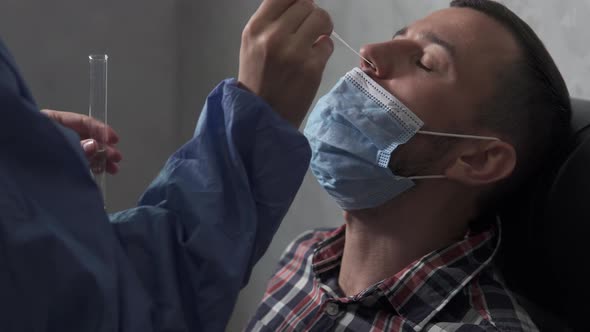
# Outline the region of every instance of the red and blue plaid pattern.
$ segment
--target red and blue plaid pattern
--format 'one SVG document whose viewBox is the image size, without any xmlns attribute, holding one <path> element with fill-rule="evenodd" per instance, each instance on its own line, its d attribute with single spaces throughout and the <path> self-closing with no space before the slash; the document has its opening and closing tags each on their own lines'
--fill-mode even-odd
<svg viewBox="0 0 590 332">
<path fill-rule="evenodd" d="M 280 261 L 278 270 L 269 282 L 261 304 L 245 331 L 316 331 L 320 332 L 331 331 L 425 331 L 436 332 L 487 331 L 537 331 L 536 327 L 524 310 L 505 287 L 492 264 L 500 239 L 495 227 L 476 234 L 467 234 L 463 240 L 445 248 L 432 252 L 411 264 L 391 278 L 381 281 L 353 297 L 346 297 L 339 291 L 338 278 L 344 245 L 345 226 L 329 231 L 323 230 L 306 232 L 290 244 Z"/>
</svg>

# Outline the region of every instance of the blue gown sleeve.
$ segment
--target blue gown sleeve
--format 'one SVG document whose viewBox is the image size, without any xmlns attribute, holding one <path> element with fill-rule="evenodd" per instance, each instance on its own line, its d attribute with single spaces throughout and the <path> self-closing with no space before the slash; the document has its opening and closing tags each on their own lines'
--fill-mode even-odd
<svg viewBox="0 0 590 332">
<path fill-rule="evenodd" d="M 202 112 L 193 138 L 170 157 L 160 174 L 142 196 L 137 207 L 111 216 L 111 221 L 119 240 L 142 284 L 155 302 L 157 325 L 174 330 L 207 331 L 223 331 L 231 313 L 240 289 L 247 283 L 252 267 L 264 253 L 300 186 L 310 161 L 310 150 L 307 140 L 294 127 L 271 110 L 270 106 L 256 96 L 238 87 L 235 80 L 225 80 L 211 93 Z"/>
<path fill-rule="evenodd" d="M 8 52 L 0 41 L 0 211 L 0 331 L 223 331 L 240 288 L 246 283 L 252 267 L 264 252 L 299 187 L 309 162 L 310 153 L 307 141 L 296 129 L 279 117 L 259 98 L 237 87 L 234 80 L 225 81 L 216 88 L 208 99 L 193 138 L 170 158 L 161 173 L 141 198 L 138 207 L 115 214 L 109 222 L 96 186 L 91 177 L 76 134 L 59 126 L 40 113 Z"/>
<path fill-rule="evenodd" d="M 98 191 L 91 177 L 76 134 L 57 125 L 40 112 L 17 71 L 13 61 L 0 40 L 0 159 L 0 331 L 156 331 L 152 317 L 154 305 L 138 279 L 109 222 Z"/>
</svg>

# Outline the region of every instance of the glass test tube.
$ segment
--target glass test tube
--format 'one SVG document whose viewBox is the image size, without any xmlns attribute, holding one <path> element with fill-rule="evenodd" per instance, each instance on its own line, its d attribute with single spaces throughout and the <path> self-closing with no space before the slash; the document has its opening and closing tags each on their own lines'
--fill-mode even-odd
<svg viewBox="0 0 590 332">
<path fill-rule="evenodd" d="M 108 56 L 105 54 L 89 55 L 90 75 L 90 79 L 89 116 L 107 125 L 108 124 L 107 109 L 107 72 Z M 90 129 L 91 137 L 97 142 L 98 152 L 95 157 L 91 162 L 91 167 L 95 180 L 103 195 L 103 200 L 106 206 L 106 145 L 108 133 L 106 125 L 103 129 Z"/>
</svg>

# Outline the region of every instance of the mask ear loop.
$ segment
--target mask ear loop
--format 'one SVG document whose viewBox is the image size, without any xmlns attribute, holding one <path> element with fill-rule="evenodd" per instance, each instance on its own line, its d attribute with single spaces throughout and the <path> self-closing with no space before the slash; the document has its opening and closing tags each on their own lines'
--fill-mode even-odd
<svg viewBox="0 0 590 332">
<path fill-rule="evenodd" d="M 407 177 L 407 179 L 412 180 L 418 180 L 435 179 L 444 179 L 448 178 L 444 175 L 431 175 L 427 176 L 417 176 Z"/>
<path fill-rule="evenodd" d="M 417 132 L 419 134 L 435 136 L 451 137 L 455 138 L 459 138 L 476 139 L 483 140 L 500 141 L 500 139 L 499 138 L 484 136 L 470 135 L 456 134 L 444 133 L 429 131 L 425 131 L 421 130 Z"/>
<path fill-rule="evenodd" d="M 484 136 L 469 135 L 455 134 L 443 133 L 428 131 L 422 131 L 422 130 L 416 133 L 421 134 L 434 136 L 451 137 L 456 138 L 477 139 L 481 140 L 500 141 L 499 138 Z M 424 176 L 417 176 L 407 177 L 407 179 L 412 180 L 416 180 L 439 179 L 444 179 L 448 178 L 444 175 L 428 175 Z"/>
</svg>

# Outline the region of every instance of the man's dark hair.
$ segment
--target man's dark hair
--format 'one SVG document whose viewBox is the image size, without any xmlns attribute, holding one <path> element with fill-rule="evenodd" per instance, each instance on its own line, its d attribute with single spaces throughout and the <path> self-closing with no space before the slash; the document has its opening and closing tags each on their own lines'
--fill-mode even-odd
<svg viewBox="0 0 590 332">
<path fill-rule="evenodd" d="M 499 70 L 493 98 L 484 102 L 481 106 L 481 114 L 478 120 L 478 125 L 506 135 L 515 148 L 518 160 L 513 174 L 499 186 L 497 190 L 485 199 L 489 205 L 489 200 L 498 201 L 501 197 L 505 198 L 528 179 L 539 171 L 539 167 L 550 161 L 568 138 L 571 114 L 570 96 L 564 80 L 551 56 L 542 42 L 527 23 L 503 5 L 492 0 L 453 0 L 450 7 L 470 8 L 493 18 L 509 31 L 520 48 L 520 54 L 514 62 Z"/>
</svg>

